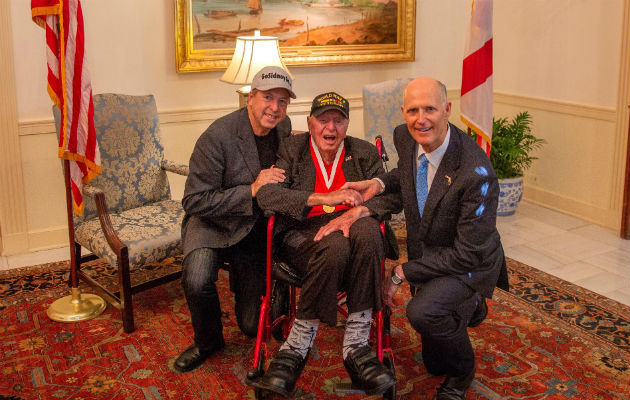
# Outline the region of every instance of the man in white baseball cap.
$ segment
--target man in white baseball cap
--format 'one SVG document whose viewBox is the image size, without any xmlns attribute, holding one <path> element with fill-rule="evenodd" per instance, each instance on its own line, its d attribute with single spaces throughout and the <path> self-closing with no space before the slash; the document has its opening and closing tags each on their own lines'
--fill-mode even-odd
<svg viewBox="0 0 630 400">
<path fill-rule="evenodd" d="M 222 332 L 221 311 L 216 286 L 219 268 L 227 260 L 230 265 L 230 286 L 235 293 L 235 312 L 239 328 L 250 337 L 256 337 L 261 298 L 265 291 L 265 220 L 256 200 L 257 191 L 263 184 L 281 182 L 285 179 L 284 170 L 272 167 L 276 160 L 276 153 L 280 140 L 291 134 L 291 123 L 286 114 L 290 98 L 296 97 L 292 89 L 292 78 L 280 67 L 265 67 L 258 72 L 253 80 L 247 106 L 215 120 L 199 138 L 190 159 L 190 169 L 182 201 L 185 212 L 182 227 L 184 257 L 182 283 L 190 312 L 194 334 L 194 343 L 181 353 L 174 363 L 174 368 L 180 372 L 192 371 L 225 346 Z"/>
</svg>

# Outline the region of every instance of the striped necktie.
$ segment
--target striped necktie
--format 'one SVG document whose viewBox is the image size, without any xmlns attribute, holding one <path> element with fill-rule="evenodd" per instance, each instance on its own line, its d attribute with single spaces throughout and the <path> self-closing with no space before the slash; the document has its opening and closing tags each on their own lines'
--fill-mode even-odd
<svg viewBox="0 0 630 400">
<path fill-rule="evenodd" d="M 427 174 L 428 168 L 428 160 L 425 154 L 422 154 L 419 165 L 417 170 L 416 181 L 416 193 L 418 205 L 419 214 L 422 216 L 428 194 Z"/>
</svg>

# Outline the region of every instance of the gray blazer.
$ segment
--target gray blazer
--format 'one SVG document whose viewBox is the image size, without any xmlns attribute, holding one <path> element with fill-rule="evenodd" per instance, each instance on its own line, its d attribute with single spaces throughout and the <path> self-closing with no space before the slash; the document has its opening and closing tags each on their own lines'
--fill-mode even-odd
<svg viewBox="0 0 630 400">
<path fill-rule="evenodd" d="M 256 179 L 261 169 L 254 135 L 246 107 L 215 120 L 198 139 L 190 159 L 190 172 L 186 182 L 182 203 L 185 213 L 182 225 L 184 256 L 194 249 L 205 247 L 214 248 L 224 248 L 232 246 L 240 241 L 250 232 L 256 221 L 262 214 L 254 205 L 250 186 Z M 275 128 L 269 134 L 278 136 L 279 140 L 291 134 L 291 123 L 288 116 Z"/>
<path fill-rule="evenodd" d="M 303 134 L 288 137 L 280 143 L 276 166 L 285 170 L 286 178 L 284 182 L 279 184 L 268 184 L 260 188 L 257 194 L 257 201 L 262 209 L 273 211 L 281 215 L 276 232 L 281 232 L 299 221 L 304 221 L 311 209 L 307 204 L 308 197 L 314 192 L 316 177 L 316 169 L 310 151 L 310 134 Z M 346 181 L 358 181 L 372 178 L 384 173 L 382 162 L 375 146 L 366 141 L 349 136 L 344 139 L 345 156 L 342 162 L 342 168 Z M 400 195 L 394 194 L 377 196 L 364 203 L 376 219 L 382 221 L 389 217 L 392 212 L 399 212 L 402 206 Z M 389 249 L 386 248 L 387 258 L 397 259 L 398 247 L 392 231 L 388 228 L 387 235 Z"/>
</svg>

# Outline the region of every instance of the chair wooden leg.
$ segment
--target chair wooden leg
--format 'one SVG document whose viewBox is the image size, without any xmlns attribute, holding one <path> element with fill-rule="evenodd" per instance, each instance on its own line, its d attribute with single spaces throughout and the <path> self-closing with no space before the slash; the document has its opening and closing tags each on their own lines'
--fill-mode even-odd
<svg viewBox="0 0 630 400">
<path fill-rule="evenodd" d="M 135 330 L 133 314 L 132 293 L 127 249 L 125 247 L 118 258 L 118 263 L 120 294 L 120 299 L 122 307 L 122 316 L 124 332 L 131 333 Z"/>
</svg>

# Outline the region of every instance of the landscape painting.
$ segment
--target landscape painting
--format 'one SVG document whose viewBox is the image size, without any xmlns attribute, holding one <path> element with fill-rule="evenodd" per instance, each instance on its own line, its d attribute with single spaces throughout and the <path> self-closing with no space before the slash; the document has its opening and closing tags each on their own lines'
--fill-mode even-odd
<svg viewBox="0 0 630 400">
<path fill-rule="evenodd" d="M 278 37 L 283 58 L 288 65 L 314 65 L 367 62 L 400 61 L 410 61 L 414 59 L 415 25 L 415 1 L 411 0 L 176 0 L 176 28 L 177 72 L 186 72 L 221 69 L 226 67 L 231 57 L 237 36 L 252 36 L 255 30 L 259 30 L 261 35 Z"/>
</svg>

